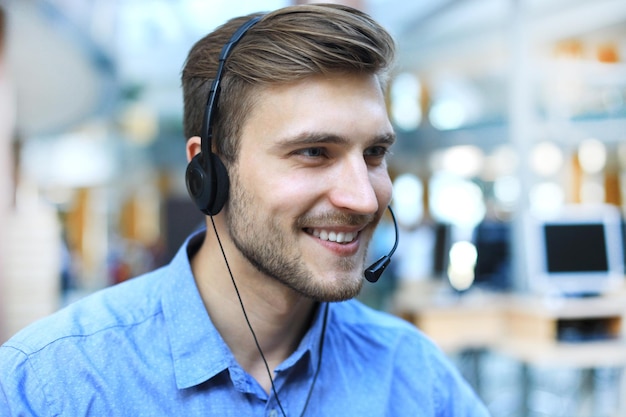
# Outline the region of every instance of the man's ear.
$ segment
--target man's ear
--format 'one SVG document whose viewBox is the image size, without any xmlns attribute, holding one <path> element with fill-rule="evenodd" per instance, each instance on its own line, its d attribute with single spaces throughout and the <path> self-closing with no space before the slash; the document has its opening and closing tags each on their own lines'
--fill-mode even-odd
<svg viewBox="0 0 626 417">
<path fill-rule="evenodd" d="M 187 140 L 186 147 L 186 151 L 187 161 L 189 162 L 196 154 L 200 153 L 201 149 L 201 138 L 198 136 L 193 136 Z"/>
</svg>

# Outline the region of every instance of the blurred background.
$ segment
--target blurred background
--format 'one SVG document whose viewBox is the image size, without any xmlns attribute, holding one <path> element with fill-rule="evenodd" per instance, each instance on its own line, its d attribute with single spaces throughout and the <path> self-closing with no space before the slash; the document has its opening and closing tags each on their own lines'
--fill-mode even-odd
<svg viewBox="0 0 626 417">
<path fill-rule="evenodd" d="M 373 307 L 398 314 L 414 322 L 441 345 L 480 394 L 494 416 L 625 416 L 626 389 L 622 369 L 626 361 L 623 333 L 624 200 L 626 191 L 626 0 L 355 0 L 341 2 L 367 11 L 390 31 L 398 43 L 398 65 L 391 78 L 387 105 L 399 138 L 389 162 L 401 243 L 391 265 L 377 284 L 367 283 L 360 298 Z M 0 63 L 0 343 L 27 324 L 95 290 L 118 283 L 168 262 L 188 233 L 203 221 L 189 200 L 184 183 L 185 160 L 180 73 L 190 45 L 230 17 L 302 2 L 286 0 L 2 0 L 2 57 Z M 604 234 L 596 241 L 584 234 L 564 239 L 570 259 L 601 250 L 608 260 L 602 275 L 583 282 L 576 278 L 546 286 L 545 258 L 550 245 L 537 237 L 536 228 L 567 216 L 571 207 L 577 208 L 567 224 L 601 225 Z M 393 225 L 385 218 L 372 245 L 372 257 L 386 253 L 393 244 Z M 524 337 L 509 345 L 510 316 L 523 321 Z M 589 247 L 568 247 L 572 241 L 588 242 Z"/>
</svg>

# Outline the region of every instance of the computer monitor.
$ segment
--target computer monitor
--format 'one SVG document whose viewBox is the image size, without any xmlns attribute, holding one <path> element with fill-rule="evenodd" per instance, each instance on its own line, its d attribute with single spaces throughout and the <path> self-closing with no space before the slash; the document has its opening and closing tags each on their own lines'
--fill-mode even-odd
<svg viewBox="0 0 626 417">
<path fill-rule="evenodd" d="M 438 222 L 433 226 L 434 236 L 433 259 L 432 273 L 433 277 L 442 279 L 446 276 L 447 272 L 449 252 L 452 244 L 451 228 L 452 228 L 451 224 Z"/>
<path fill-rule="evenodd" d="M 527 241 L 526 250 L 529 258 L 528 279 L 530 289 L 535 292 L 562 295 L 582 296 L 602 294 L 621 285 L 624 279 L 624 261 L 621 231 L 621 215 L 617 207 L 610 205 L 571 205 L 549 215 L 532 214 L 528 216 Z"/>
<path fill-rule="evenodd" d="M 496 291 L 508 291 L 512 289 L 511 262 L 511 225 L 509 221 L 491 220 L 486 219 L 477 226 L 473 233 L 473 242 L 477 251 L 477 259 L 474 272 L 475 276 L 473 285 L 489 290 Z"/>
</svg>

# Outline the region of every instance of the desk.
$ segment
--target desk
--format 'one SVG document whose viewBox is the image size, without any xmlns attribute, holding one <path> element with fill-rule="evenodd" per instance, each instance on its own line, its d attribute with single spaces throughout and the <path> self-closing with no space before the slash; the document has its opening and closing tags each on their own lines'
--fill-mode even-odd
<svg viewBox="0 0 626 417">
<path fill-rule="evenodd" d="M 412 322 L 437 343 L 445 352 L 452 354 L 468 351 L 487 350 L 511 358 L 522 365 L 521 380 L 523 402 L 526 412 L 532 381 L 527 370 L 531 367 L 545 367 L 568 368 L 584 370 L 587 381 L 592 381 L 596 368 L 614 368 L 620 370 L 626 366 L 626 344 L 623 318 L 626 314 L 626 295 L 621 293 L 591 298 L 554 298 L 487 293 L 478 293 L 459 296 L 424 283 L 420 283 L 400 290 L 394 304 L 397 314 Z M 601 324 L 609 339 L 574 342 L 567 326 L 582 320 Z M 592 392 L 594 386 L 588 385 Z"/>
<path fill-rule="evenodd" d="M 533 383 L 530 373 L 531 368 L 553 369 L 558 368 L 574 368 L 580 370 L 582 378 L 582 385 L 590 394 L 591 401 L 586 402 L 583 395 L 577 395 L 577 415 L 598 416 L 613 415 L 622 406 L 615 400 L 614 410 L 607 410 L 605 405 L 598 401 L 598 393 L 595 383 L 599 369 L 611 369 L 615 371 L 614 385 L 621 383 L 621 373 L 626 364 L 626 344 L 624 340 L 623 318 L 626 313 L 626 300 L 622 294 L 614 294 L 601 297 L 579 298 L 511 297 L 504 312 L 507 318 L 507 333 L 492 347 L 496 351 L 513 358 L 522 364 L 521 378 L 522 386 L 523 412 L 526 416 L 530 410 L 530 400 Z M 620 398 L 620 389 L 618 385 L 616 398 Z"/>
<path fill-rule="evenodd" d="M 527 296 L 482 292 L 460 296 L 444 291 L 438 286 L 426 283 L 411 283 L 399 288 L 393 303 L 393 312 L 413 323 L 436 342 L 445 352 L 453 352 L 465 349 L 480 348 L 497 349 L 520 359 L 538 363 L 544 361 L 552 363 L 559 361 L 574 366 L 587 366 L 626 365 L 626 346 L 624 325 L 626 314 L 626 294 L 620 293 L 601 297 L 585 298 L 563 298 Z M 578 343 L 572 343 L 573 334 L 568 325 L 585 321 L 605 331 L 608 340 L 595 340 Z"/>
<path fill-rule="evenodd" d="M 445 352 L 452 353 L 469 349 L 476 349 L 491 348 L 497 346 L 505 332 L 506 318 L 502 313 L 504 300 L 456 297 L 452 299 L 435 301 L 428 305 L 415 305 L 411 308 L 402 308 L 397 314 L 414 324 L 434 341 Z"/>
</svg>

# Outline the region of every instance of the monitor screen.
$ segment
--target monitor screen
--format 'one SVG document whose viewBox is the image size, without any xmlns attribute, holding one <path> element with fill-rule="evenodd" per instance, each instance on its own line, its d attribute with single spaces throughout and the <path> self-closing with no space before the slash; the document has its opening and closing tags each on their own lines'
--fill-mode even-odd
<svg viewBox="0 0 626 417">
<path fill-rule="evenodd" d="M 474 229 L 473 239 L 477 252 L 477 259 L 475 267 L 475 276 L 474 285 L 485 287 L 487 289 L 497 291 L 506 291 L 512 289 L 512 279 L 510 271 L 510 266 L 511 246 L 510 242 L 511 236 L 511 226 L 509 222 L 505 221 L 484 220 Z"/>
<path fill-rule="evenodd" d="M 607 272 L 609 268 L 609 263 L 606 243 L 605 226 L 599 223 L 593 224 L 548 224 L 543 227 L 546 254 L 547 270 L 550 273 L 583 272 Z"/>
<path fill-rule="evenodd" d="M 434 227 L 434 236 L 433 259 L 433 276 L 437 278 L 443 278 L 446 276 L 446 272 L 448 265 L 448 260 L 451 243 L 451 225 L 446 223 L 436 223 Z"/>
<path fill-rule="evenodd" d="M 568 295 L 599 295 L 622 284 L 624 276 L 624 262 L 621 225 L 621 215 L 617 207 L 608 205 L 588 206 L 584 205 L 566 206 L 557 213 L 549 215 L 539 215 L 535 214 L 530 217 L 526 249 L 529 261 L 528 280 L 531 290 L 546 293 Z"/>
</svg>

